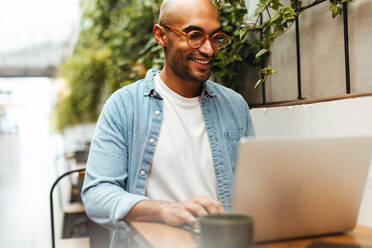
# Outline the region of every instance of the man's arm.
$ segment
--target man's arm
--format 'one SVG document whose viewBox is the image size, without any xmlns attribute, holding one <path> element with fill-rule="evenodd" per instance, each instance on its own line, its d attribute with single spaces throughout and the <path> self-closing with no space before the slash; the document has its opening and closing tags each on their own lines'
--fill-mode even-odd
<svg viewBox="0 0 372 248">
<path fill-rule="evenodd" d="M 123 221 L 126 215 L 132 208 L 137 203 L 148 198 L 142 195 L 126 192 L 129 167 L 128 163 L 127 128 L 126 130 L 127 120 L 125 114 L 125 107 L 121 102 L 120 95 L 115 93 L 106 102 L 98 121 L 90 149 L 83 189 L 82 192 L 82 197 L 87 215 L 96 222 L 108 228 L 127 227 Z"/>
<path fill-rule="evenodd" d="M 138 202 L 130 211 L 125 218 L 125 222 L 129 224 L 134 221 L 153 221 L 162 222 L 167 224 L 176 226 L 184 224 L 194 225 L 196 221 L 196 218 L 202 216 L 210 214 L 224 213 L 225 210 L 221 202 L 218 201 L 206 196 L 203 196 L 194 198 L 181 202 L 170 202 L 150 200 L 146 200 Z"/>
<path fill-rule="evenodd" d="M 250 110 L 248 105 L 246 101 L 241 96 L 241 100 L 242 99 L 246 114 L 246 125 L 245 132 L 244 136 L 255 136 L 255 130 L 252 121 L 250 113 Z"/>
<path fill-rule="evenodd" d="M 130 193 L 125 190 L 126 186 L 125 183 L 128 177 L 127 147 L 125 131 L 126 118 L 119 114 L 124 112 L 123 110 L 119 111 L 117 104 L 118 99 L 114 99 L 117 95 L 112 97 L 107 101 L 98 121 L 89 156 L 82 194 L 84 205 L 88 216 L 96 222 L 109 228 L 114 228 L 128 224 L 133 221 L 157 221 L 166 223 L 172 225 L 180 225 L 185 223 L 192 224 L 197 219 L 195 218 L 203 215 L 224 212 L 224 209 L 221 203 L 208 197 L 198 197 L 183 202 L 175 203 L 149 200 L 146 196 Z"/>
</svg>

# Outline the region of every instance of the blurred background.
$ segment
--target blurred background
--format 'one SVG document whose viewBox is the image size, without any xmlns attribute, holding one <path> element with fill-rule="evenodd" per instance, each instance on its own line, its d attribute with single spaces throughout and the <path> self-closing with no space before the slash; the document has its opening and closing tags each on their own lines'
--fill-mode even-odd
<svg viewBox="0 0 372 248">
<path fill-rule="evenodd" d="M 63 140 L 61 135 L 56 132 L 50 119 L 58 97 L 58 84 L 54 76 L 56 69 L 60 63 L 72 54 L 74 46 L 78 38 L 80 17 L 79 0 L 58 1 L 54 0 L 15 0 L 13 1 L 1 1 L 0 6 L 0 203 L 0 247 L 51 247 L 50 233 L 49 200 L 48 196 L 50 188 L 57 174 L 54 165 L 57 154 L 63 153 Z"/>
<path fill-rule="evenodd" d="M 96 120 L 105 101 L 114 91 L 143 77 L 149 68 L 161 68 L 164 56 L 161 47 L 157 45 L 152 35 L 152 27 L 156 21 L 161 0 L 14 0 L 0 2 L 0 247 L 12 248 L 51 247 L 51 231 L 49 193 L 53 182 L 67 171 L 84 169 Z M 306 0 L 300 1 L 303 7 L 312 4 L 312 8 L 298 8 L 297 1 L 282 0 L 283 6 L 276 10 L 280 15 L 276 20 L 278 29 L 283 29 L 273 45 L 271 38 L 274 28 L 266 15 L 262 16 L 268 32 L 262 37 L 252 22 L 260 25 L 256 10 L 259 0 L 215 0 L 225 31 L 232 36 L 229 45 L 219 53 L 213 69 L 212 79 L 241 93 L 252 108 L 252 119 L 258 136 L 278 136 L 371 135 L 372 80 L 372 47 L 370 43 L 372 36 L 372 0 L 324 1 Z M 76 173 L 61 180 L 54 191 L 54 214 L 56 239 L 67 239 L 80 242 L 78 247 L 89 247 L 87 235 L 96 239 L 96 247 L 106 247 L 107 237 L 92 234 L 104 232 L 90 222 L 85 214 L 80 197 L 83 174 Z M 345 59 L 343 5 L 348 5 L 349 21 L 350 56 L 349 61 L 351 91 L 345 92 Z M 367 184 L 358 223 L 372 226 L 372 201 L 366 197 L 372 191 L 372 170 Z M 298 19 L 301 38 L 296 37 L 293 12 L 280 11 L 285 4 L 294 8 L 290 11 L 303 11 Z M 260 71 L 265 66 L 271 66 L 278 72 L 255 88 L 256 81 L 264 76 Z M 302 56 L 297 57 L 296 40 L 301 47 Z M 260 57 L 255 56 L 263 48 L 269 50 Z M 298 62 L 302 62 L 302 71 L 298 72 Z"/>
</svg>

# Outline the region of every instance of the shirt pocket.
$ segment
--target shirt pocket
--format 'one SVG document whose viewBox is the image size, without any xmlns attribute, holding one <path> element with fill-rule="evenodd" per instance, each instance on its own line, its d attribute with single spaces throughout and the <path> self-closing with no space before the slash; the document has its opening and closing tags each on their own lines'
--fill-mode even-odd
<svg viewBox="0 0 372 248">
<path fill-rule="evenodd" d="M 226 144 L 231 163 L 233 170 L 235 170 L 236 163 L 239 147 L 239 142 L 242 137 L 243 137 L 244 133 L 244 129 L 243 128 L 241 129 L 226 129 L 224 133 L 225 139 Z"/>
</svg>

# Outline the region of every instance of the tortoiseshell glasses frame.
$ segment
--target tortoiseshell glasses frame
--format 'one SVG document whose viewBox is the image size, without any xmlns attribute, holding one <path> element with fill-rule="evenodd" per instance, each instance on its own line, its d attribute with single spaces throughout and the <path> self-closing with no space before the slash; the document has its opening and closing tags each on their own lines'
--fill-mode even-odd
<svg viewBox="0 0 372 248">
<path fill-rule="evenodd" d="M 190 47 L 195 49 L 199 48 L 204 44 L 206 40 L 210 41 L 213 48 L 214 49 L 218 50 L 222 49 L 227 45 L 228 41 L 231 37 L 229 36 L 223 32 L 219 31 L 211 35 L 205 34 L 206 33 L 198 30 L 193 30 L 187 33 L 177 29 L 171 26 L 166 24 L 167 25 L 163 25 L 163 26 L 168 28 L 173 31 L 186 37 L 187 42 Z"/>
</svg>

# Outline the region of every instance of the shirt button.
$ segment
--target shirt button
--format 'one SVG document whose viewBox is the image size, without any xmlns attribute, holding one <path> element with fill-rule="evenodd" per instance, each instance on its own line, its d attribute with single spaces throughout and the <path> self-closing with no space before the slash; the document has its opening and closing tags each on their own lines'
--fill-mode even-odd
<svg viewBox="0 0 372 248">
<path fill-rule="evenodd" d="M 157 109 L 155 112 L 155 115 L 159 115 L 160 113 L 159 109 L 158 111 Z"/>
<path fill-rule="evenodd" d="M 155 140 L 154 138 L 150 138 L 149 142 L 152 144 L 156 141 Z"/>
<path fill-rule="evenodd" d="M 145 175 L 145 171 L 143 170 L 141 170 L 140 173 L 141 176 L 144 176 Z"/>
</svg>

